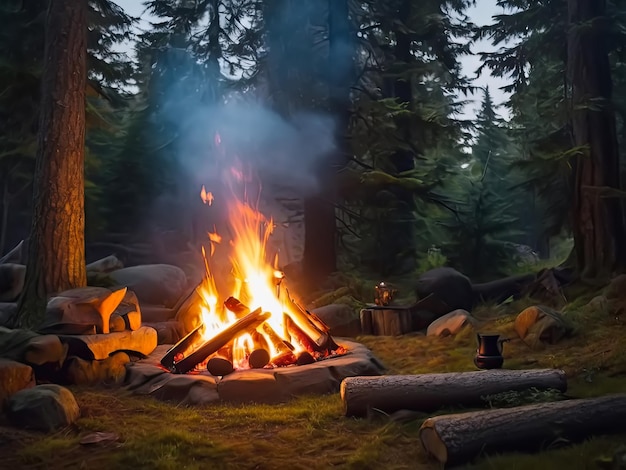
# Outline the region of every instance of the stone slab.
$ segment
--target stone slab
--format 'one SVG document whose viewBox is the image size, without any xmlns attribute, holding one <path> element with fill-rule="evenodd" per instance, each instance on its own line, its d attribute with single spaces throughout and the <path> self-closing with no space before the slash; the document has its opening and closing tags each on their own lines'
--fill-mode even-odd
<svg viewBox="0 0 626 470">
<path fill-rule="evenodd" d="M 58 335 L 62 342 L 68 344 L 69 348 L 68 355 L 77 356 L 83 359 L 92 360 L 101 360 L 105 359 L 115 352 L 122 351 L 148 356 L 154 351 L 157 345 L 157 332 L 152 328 L 143 325 L 142 327 L 134 331 L 127 330 L 105 334 L 85 335 Z"/>
<path fill-rule="evenodd" d="M 129 390 L 139 394 L 149 395 L 159 399 L 189 405 L 207 404 L 216 401 L 242 403 L 250 402 L 263 403 L 274 403 L 286 401 L 295 396 L 315 394 L 317 395 L 338 392 L 341 381 L 346 377 L 368 375 L 381 375 L 385 368 L 364 345 L 341 338 L 335 338 L 338 343 L 346 348 L 348 352 L 307 365 L 270 369 L 256 369 L 236 371 L 224 377 L 214 377 L 205 371 L 193 374 L 172 374 L 160 366 L 160 360 L 172 345 L 159 345 L 149 357 L 127 365 L 126 385 Z"/>
</svg>

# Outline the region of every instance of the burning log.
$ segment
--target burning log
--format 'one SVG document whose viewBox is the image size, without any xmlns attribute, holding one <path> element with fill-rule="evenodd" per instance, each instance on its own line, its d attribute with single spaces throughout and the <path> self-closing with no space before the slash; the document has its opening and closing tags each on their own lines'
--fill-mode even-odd
<svg viewBox="0 0 626 470">
<path fill-rule="evenodd" d="M 262 368 L 269 363 L 270 359 L 270 353 L 265 349 L 255 349 L 249 354 L 248 362 L 251 368 Z"/>
<path fill-rule="evenodd" d="M 296 361 L 297 365 L 303 365 L 310 364 L 315 362 L 315 358 L 307 351 L 302 351 L 304 352 L 299 353 Z"/>
<path fill-rule="evenodd" d="M 173 371 L 177 373 L 185 373 L 193 369 L 195 366 L 227 344 L 235 337 L 242 332 L 254 329 L 271 316 L 270 312 L 263 312 L 260 307 L 237 321 L 215 336 L 203 344 L 188 356 L 173 364 Z"/>
<path fill-rule="evenodd" d="M 270 363 L 275 367 L 282 367 L 290 365 L 296 363 L 297 359 L 294 353 L 289 351 L 276 356 Z"/>
<path fill-rule="evenodd" d="M 274 345 L 280 355 L 281 354 L 291 352 L 294 348 L 283 340 L 268 323 L 263 323 L 260 327 L 261 331 L 269 338 L 271 343 Z"/>
<path fill-rule="evenodd" d="M 169 349 L 160 361 L 162 366 L 170 371 L 174 371 L 174 363 L 178 361 L 192 351 L 195 344 L 201 340 L 203 325 L 201 324 L 194 329 L 179 341 L 173 347 Z"/>
<path fill-rule="evenodd" d="M 313 349 L 314 351 L 325 352 L 334 350 L 339 347 L 334 341 L 329 332 L 330 328 L 320 319 L 315 315 L 299 306 L 288 294 L 287 297 L 293 307 L 289 312 L 291 320 L 296 324 L 301 332 L 315 343 L 317 347 Z"/>
<path fill-rule="evenodd" d="M 207 363 L 207 368 L 208 372 L 215 376 L 224 376 L 229 374 L 234 371 L 233 363 L 229 360 L 223 357 L 219 356 L 213 356 Z"/>
<path fill-rule="evenodd" d="M 236 298 L 231 296 L 224 301 L 224 306 L 229 310 L 235 314 L 237 318 L 241 318 L 250 313 L 250 308 L 241 302 Z"/>
<path fill-rule="evenodd" d="M 285 324 L 288 331 L 293 340 L 297 341 L 304 349 L 311 353 L 316 352 L 321 353 L 326 352 L 326 349 L 322 347 L 315 342 L 305 333 L 302 330 L 291 318 L 289 315 L 285 315 Z"/>
</svg>

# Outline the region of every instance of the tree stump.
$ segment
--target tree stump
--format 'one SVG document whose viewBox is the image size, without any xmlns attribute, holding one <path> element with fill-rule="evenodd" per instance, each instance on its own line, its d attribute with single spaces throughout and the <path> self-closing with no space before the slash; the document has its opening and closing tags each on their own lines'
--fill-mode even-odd
<svg viewBox="0 0 626 470">
<path fill-rule="evenodd" d="M 343 380 L 340 391 L 346 416 L 366 416 L 369 410 L 376 409 L 389 413 L 403 409 L 419 411 L 430 411 L 446 406 L 484 404 L 483 396 L 510 391 L 517 391 L 531 388 L 565 390 L 567 386 L 565 374 L 562 370 L 547 369 L 525 370 L 498 370 L 433 374 L 362 377 L 350 377 Z"/>
<path fill-rule="evenodd" d="M 513 450 L 528 450 L 544 447 L 556 440 L 580 440 L 592 435 L 621 431 L 626 417 L 626 393 L 596 398 L 571 400 L 472 412 L 437 416 L 427 419 L 420 428 L 420 440 L 427 453 L 443 464 L 461 464 L 479 455 L 483 452 Z"/>
<path fill-rule="evenodd" d="M 361 310 L 360 314 L 362 330 L 364 334 L 370 334 L 378 336 L 399 336 L 413 331 L 413 322 L 411 309 L 407 307 L 395 307 L 388 306 L 384 307 L 375 307 Z"/>
</svg>

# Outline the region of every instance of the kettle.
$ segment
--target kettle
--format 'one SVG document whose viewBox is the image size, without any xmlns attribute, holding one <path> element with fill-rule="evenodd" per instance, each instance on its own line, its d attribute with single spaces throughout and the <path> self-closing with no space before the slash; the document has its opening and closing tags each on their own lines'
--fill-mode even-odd
<svg viewBox="0 0 626 470">
<path fill-rule="evenodd" d="M 477 334 L 477 340 L 478 346 L 474 360 L 475 365 L 480 369 L 497 369 L 502 367 L 504 360 L 502 355 L 503 349 L 503 343 L 510 340 L 506 338 L 500 339 L 500 335 L 494 334 Z"/>
</svg>

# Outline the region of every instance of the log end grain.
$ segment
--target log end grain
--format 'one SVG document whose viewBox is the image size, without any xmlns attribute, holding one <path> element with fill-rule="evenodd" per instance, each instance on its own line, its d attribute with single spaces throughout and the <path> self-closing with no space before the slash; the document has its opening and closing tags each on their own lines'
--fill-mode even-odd
<svg viewBox="0 0 626 470">
<path fill-rule="evenodd" d="M 423 424 L 419 432 L 419 436 L 422 446 L 428 455 L 434 457 L 439 463 L 445 464 L 448 459 L 448 453 L 445 445 L 435 429 L 429 423 L 430 419 L 427 419 Z"/>
</svg>

